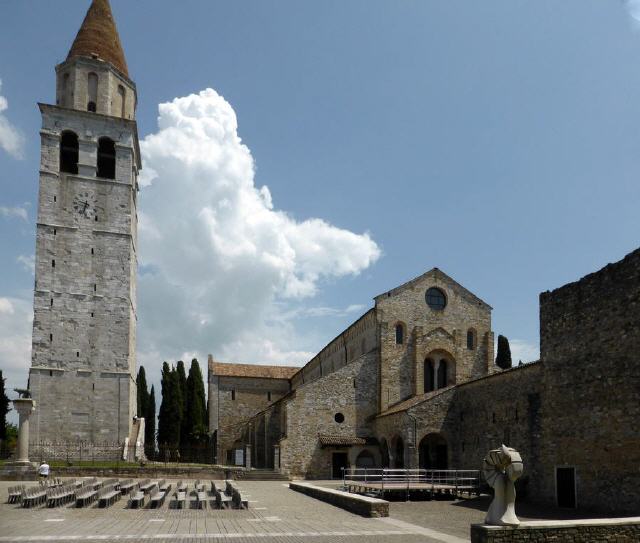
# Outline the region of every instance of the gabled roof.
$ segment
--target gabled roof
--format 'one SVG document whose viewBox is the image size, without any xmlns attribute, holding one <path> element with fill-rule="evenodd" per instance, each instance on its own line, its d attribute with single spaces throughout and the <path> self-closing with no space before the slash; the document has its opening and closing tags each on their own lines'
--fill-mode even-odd
<svg viewBox="0 0 640 543">
<path fill-rule="evenodd" d="M 208 367 L 210 372 L 217 376 L 240 377 L 265 378 L 270 379 L 289 379 L 300 369 L 297 367 L 248 364 L 224 363 L 214 361 L 209 357 Z"/>
<path fill-rule="evenodd" d="M 430 276 L 436 276 L 451 283 L 466 293 L 470 297 L 483 305 L 489 309 L 493 309 L 490 305 L 463 286 L 437 267 L 434 267 L 428 271 L 388 291 L 373 297 L 376 301 L 380 298 L 390 296 L 396 294 L 401 291 L 411 287 L 422 280 Z"/>
<path fill-rule="evenodd" d="M 110 63 L 125 76 L 129 77 L 127 66 L 124 53 L 109 2 L 109 0 L 93 0 L 68 54 L 67 60 L 76 57 L 95 57 Z"/>
</svg>

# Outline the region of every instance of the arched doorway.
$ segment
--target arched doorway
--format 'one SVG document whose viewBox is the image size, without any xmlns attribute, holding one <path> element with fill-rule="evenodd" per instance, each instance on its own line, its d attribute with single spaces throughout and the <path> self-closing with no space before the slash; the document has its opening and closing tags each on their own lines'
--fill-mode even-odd
<svg viewBox="0 0 640 543">
<path fill-rule="evenodd" d="M 380 442 L 381 458 L 382 468 L 389 468 L 390 466 L 389 450 L 387 442 L 385 438 L 382 438 Z"/>
<path fill-rule="evenodd" d="M 396 436 L 392 441 L 393 455 L 393 468 L 400 469 L 404 469 L 404 444 L 402 439 L 400 436 Z"/>
<path fill-rule="evenodd" d="M 441 434 L 436 433 L 432 433 L 426 435 L 421 441 L 419 447 L 419 464 L 421 469 L 448 469 L 448 445 L 445 437 Z"/>
<path fill-rule="evenodd" d="M 362 450 L 358 455 L 356 459 L 356 467 L 361 469 L 366 468 L 375 468 L 375 460 L 373 454 L 367 450 Z"/>
</svg>

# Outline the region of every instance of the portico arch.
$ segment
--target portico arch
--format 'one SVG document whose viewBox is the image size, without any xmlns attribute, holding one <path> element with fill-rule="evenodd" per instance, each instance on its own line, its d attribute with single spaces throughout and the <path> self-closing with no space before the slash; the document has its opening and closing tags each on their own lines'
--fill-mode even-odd
<svg viewBox="0 0 640 543">
<path fill-rule="evenodd" d="M 383 468 L 390 468 L 390 462 L 389 447 L 387 442 L 385 438 L 380 439 L 381 462 Z"/>
<path fill-rule="evenodd" d="M 396 469 L 402 469 L 405 467 L 404 462 L 404 442 L 401 436 L 396 436 L 391 440 L 392 463 L 392 467 Z"/>
<path fill-rule="evenodd" d="M 446 439 L 441 433 L 431 433 L 424 436 L 420 442 L 419 447 L 419 465 L 421 469 L 448 469 L 449 462 L 448 459 L 448 444 Z"/>
</svg>

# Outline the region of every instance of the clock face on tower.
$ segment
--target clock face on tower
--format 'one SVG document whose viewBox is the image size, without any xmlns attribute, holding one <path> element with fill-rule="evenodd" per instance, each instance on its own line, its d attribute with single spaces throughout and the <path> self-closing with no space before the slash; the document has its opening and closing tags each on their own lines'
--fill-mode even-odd
<svg viewBox="0 0 640 543">
<path fill-rule="evenodd" d="M 73 206 L 74 211 L 79 217 L 89 219 L 95 217 L 96 213 L 96 197 L 92 192 L 86 191 L 81 191 L 74 197 Z"/>
</svg>

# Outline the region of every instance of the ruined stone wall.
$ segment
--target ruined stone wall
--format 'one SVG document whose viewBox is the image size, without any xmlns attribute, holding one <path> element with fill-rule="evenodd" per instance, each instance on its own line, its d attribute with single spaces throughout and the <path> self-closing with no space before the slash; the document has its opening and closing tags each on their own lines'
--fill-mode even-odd
<svg viewBox="0 0 640 543">
<path fill-rule="evenodd" d="M 389 407 L 412 396 L 424 393 L 424 361 L 432 352 L 445 353 L 455 362 L 448 379 L 449 384 L 459 383 L 484 375 L 493 370 L 493 335 L 491 331 L 491 308 L 486 304 L 436 269 L 419 278 L 376 298 L 376 312 L 379 325 L 381 364 L 380 411 L 384 411 Z M 446 294 L 447 304 L 443 310 L 435 310 L 426 305 L 425 294 L 430 286 L 439 288 Z M 474 331 L 476 340 L 473 349 L 467 349 L 466 336 L 469 329 Z M 404 342 L 397 345 L 395 328 L 398 323 L 404 327 Z"/>
<path fill-rule="evenodd" d="M 640 432 L 637 427 L 640 416 L 640 295 L 640 250 L 636 250 L 623 259 L 583 278 L 579 281 L 540 295 L 541 356 L 544 364 L 544 390 L 542 406 L 543 427 L 540 463 L 543 468 L 539 485 L 540 495 L 551 501 L 555 498 L 555 468 L 559 466 L 575 467 L 578 506 L 607 512 L 636 513 L 640 508 Z"/>
<path fill-rule="evenodd" d="M 376 412 L 377 374 L 377 351 L 372 351 L 325 376 L 309 384 L 298 387 L 290 399 L 286 398 L 286 437 L 280 441 L 281 451 L 281 470 L 294 477 L 323 478 L 331 478 L 331 449 L 321 449 L 318 438 L 318 434 L 336 435 L 348 437 L 363 437 L 374 436 L 372 420 Z M 339 423 L 334 418 L 337 413 L 343 413 L 345 422 Z"/>
</svg>

